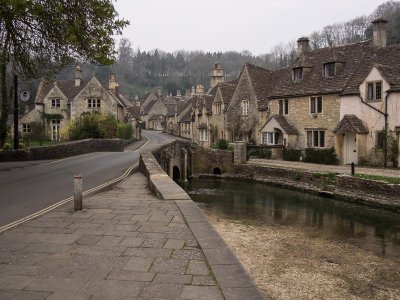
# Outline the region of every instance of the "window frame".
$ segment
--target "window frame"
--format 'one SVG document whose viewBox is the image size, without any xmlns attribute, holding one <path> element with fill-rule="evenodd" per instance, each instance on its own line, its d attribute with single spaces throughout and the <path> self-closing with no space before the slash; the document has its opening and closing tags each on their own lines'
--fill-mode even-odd
<svg viewBox="0 0 400 300">
<path fill-rule="evenodd" d="M 323 114 L 323 96 L 310 96 L 309 105 L 309 110 L 310 114 Z"/>
<path fill-rule="evenodd" d="M 93 109 L 97 109 L 101 108 L 101 98 L 87 98 L 87 104 L 88 108 Z"/>
<path fill-rule="evenodd" d="M 377 131 L 376 132 L 376 141 L 375 143 L 376 149 L 384 149 L 385 147 L 385 134 L 383 130 L 379 130 Z"/>
<path fill-rule="evenodd" d="M 323 74 L 325 78 L 333 78 L 336 74 L 336 63 L 334 62 L 331 62 L 323 64 Z"/>
<path fill-rule="evenodd" d="M 31 131 L 31 125 L 28 123 L 22 123 L 22 132 L 25 133 L 30 133 Z"/>
<path fill-rule="evenodd" d="M 289 100 L 287 99 L 282 99 L 278 101 L 278 114 L 281 115 L 288 115 L 289 113 Z"/>
<path fill-rule="evenodd" d="M 61 107 L 61 99 L 59 98 L 52 98 L 51 101 L 51 108 L 57 108 Z"/>
<path fill-rule="evenodd" d="M 248 116 L 249 112 L 249 100 L 242 100 L 241 107 L 242 111 L 240 112 L 242 112 L 242 116 Z"/>
<path fill-rule="evenodd" d="M 366 82 L 366 92 L 365 96 L 366 100 L 371 101 L 382 101 L 383 97 L 383 89 L 382 91 L 383 86 L 383 82 L 380 80 L 378 81 L 370 81 Z M 378 89 L 379 86 L 379 97 L 377 97 L 378 95 L 377 91 Z"/>
<path fill-rule="evenodd" d="M 304 72 L 303 67 L 295 67 L 297 68 L 293 68 L 292 71 L 293 81 L 296 82 L 302 81 L 304 76 Z"/>
<path fill-rule="evenodd" d="M 215 111 L 217 115 L 221 114 L 222 110 L 222 105 L 221 103 L 217 103 L 216 105 L 215 103 Z"/>
<path fill-rule="evenodd" d="M 208 140 L 207 133 L 207 129 L 202 128 L 204 129 L 199 129 L 199 138 L 200 142 L 207 142 Z"/>
<path fill-rule="evenodd" d="M 324 129 L 306 129 L 306 144 L 307 148 L 326 148 L 326 130 Z"/>
</svg>

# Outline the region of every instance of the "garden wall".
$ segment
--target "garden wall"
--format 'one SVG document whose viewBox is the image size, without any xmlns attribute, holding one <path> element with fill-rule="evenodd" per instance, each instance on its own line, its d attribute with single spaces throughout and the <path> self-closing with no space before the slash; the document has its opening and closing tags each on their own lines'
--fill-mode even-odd
<svg viewBox="0 0 400 300">
<path fill-rule="evenodd" d="M 14 150 L 9 150 L 0 152 L 0 161 L 19 161 L 36 160 L 59 159 L 94 152 L 120 152 L 124 151 L 124 147 L 127 145 L 128 141 L 117 139 L 85 139 L 87 140 L 76 141 L 65 143 L 49 146 L 37 147 L 28 149 Z"/>
</svg>

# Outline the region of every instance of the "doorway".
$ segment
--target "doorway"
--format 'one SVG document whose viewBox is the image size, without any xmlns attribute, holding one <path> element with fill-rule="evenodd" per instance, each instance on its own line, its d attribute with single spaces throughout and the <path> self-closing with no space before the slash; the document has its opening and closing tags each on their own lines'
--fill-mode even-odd
<svg viewBox="0 0 400 300">
<path fill-rule="evenodd" d="M 346 164 L 350 164 L 354 162 L 356 164 L 358 163 L 357 142 L 357 138 L 355 133 L 347 132 L 344 137 L 344 163 Z"/>
</svg>

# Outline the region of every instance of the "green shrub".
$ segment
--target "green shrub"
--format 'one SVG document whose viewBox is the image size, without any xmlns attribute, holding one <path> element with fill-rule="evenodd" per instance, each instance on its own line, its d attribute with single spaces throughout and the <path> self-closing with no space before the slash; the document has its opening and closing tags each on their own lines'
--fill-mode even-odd
<svg viewBox="0 0 400 300">
<path fill-rule="evenodd" d="M 117 130 L 118 124 L 116 119 L 113 115 L 109 114 L 95 113 L 83 113 L 80 117 L 70 124 L 68 131 L 69 138 L 72 140 L 78 140 L 90 138 L 117 138 Z"/>
<path fill-rule="evenodd" d="M 5 143 L 3 147 L 3 149 L 4 151 L 9 150 L 13 149 L 12 148 L 12 144 L 10 143 Z"/>
<path fill-rule="evenodd" d="M 222 139 L 218 139 L 215 144 L 213 148 L 214 149 L 227 150 L 229 145 L 227 140 Z"/>
<path fill-rule="evenodd" d="M 301 156 L 301 150 L 295 149 L 291 149 L 289 148 L 284 150 L 284 160 L 289 161 L 299 161 Z"/>
<path fill-rule="evenodd" d="M 307 148 L 305 151 L 305 156 L 304 161 L 307 162 L 321 164 L 333 165 L 337 165 L 339 162 L 339 160 L 336 153 L 334 147 L 327 149 L 321 149 Z"/>
<path fill-rule="evenodd" d="M 268 149 L 262 148 L 253 148 L 248 151 L 248 157 L 253 156 L 259 158 L 271 158 L 272 154 L 272 151 Z"/>
<path fill-rule="evenodd" d="M 117 126 L 118 134 L 118 138 L 126 140 L 130 140 L 132 138 L 133 132 L 132 125 L 129 123 L 118 123 L 118 128 Z"/>
</svg>

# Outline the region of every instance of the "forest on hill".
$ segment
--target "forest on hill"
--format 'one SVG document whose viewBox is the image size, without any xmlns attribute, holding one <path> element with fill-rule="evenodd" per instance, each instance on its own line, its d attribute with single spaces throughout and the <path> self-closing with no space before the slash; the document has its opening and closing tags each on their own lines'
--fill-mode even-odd
<svg viewBox="0 0 400 300">
<path fill-rule="evenodd" d="M 271 52 L 263 55 L 255 56 L 248 51 L 237 52 L 233 51 L 226 52 L 180 51 L 168 53 L 158 49 L 150 51 L 134 50 L 133 43 L 124 37 L 119 42 L 117 62 L 111 66 L 82 65 L 83 77 L 88 78 L 94 74 L 105 84 L 110 73 L 115 73 L 121 90 L 130 97 L 143 94 L 157 87 L 161 87 L 164 94 L 176 94 L 177 89 L 183 92 L 197 84 L 203 84 L 207 91 L 210 78 L 210 70 L 214 63 L 220 62 L 225 71 L 227 81 L 236 78 L 245 62 L 259 65 L 271 69 L 281 68 L 290 64 L 295 57 L 297 45 L 295 40 L 272 47 Z M 326 26 L 320 30 L 312 32 L 309 36 L 311 48 L 315 49 L 357 42 L 372 38 L 371 20 L 382 17 L 388 20 L 388 44 L 400 43 L 400 1 L 389 1 L 377 7 L 370 15 L 355 18 L 347 22 L 334 24 Z M 57 78 L 72 78 L 74 66 L 69 66 L 59 74 Z"/>
</svg>

